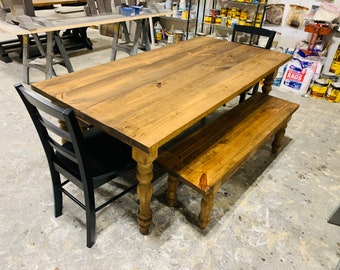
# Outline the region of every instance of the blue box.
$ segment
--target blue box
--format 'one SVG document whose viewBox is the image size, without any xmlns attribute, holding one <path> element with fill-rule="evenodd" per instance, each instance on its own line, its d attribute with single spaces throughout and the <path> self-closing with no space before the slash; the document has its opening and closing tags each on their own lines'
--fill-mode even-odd
<svg viewBox="0 0 340 270">
<path fill-rule="evenodd" d="M 122 7 L 121 10 L 121 14 L 124 16 L 134 16 L 135 14 L 135 9 L 130 7 Z"/>
<path fill-rule="evenodd" d="M 133 6 L 131 7 L 135 9 L 135 13 L 136 15 L 141 14 L 143 14 L 144 13 L 143 8 L 143 6 Z"/>
</svg>

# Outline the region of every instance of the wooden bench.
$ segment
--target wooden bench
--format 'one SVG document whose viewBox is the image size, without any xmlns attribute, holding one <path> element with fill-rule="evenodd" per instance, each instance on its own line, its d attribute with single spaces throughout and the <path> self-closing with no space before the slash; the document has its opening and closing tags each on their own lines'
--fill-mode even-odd
<svg viewBox="0 0 340 270">
<path fill-rule="evenodd" d="M 286 127 L 293 113 L 298 109 L 299 105 L 294 103 L 264 94 L 259 93 L 222 115 L 185 138 L 162 152 L 157 160 L 158 163 L 169 172 L 167 198 L 169 206 L 174 206 L 177 198 L 176 191 L 180 180 L 203 195 L 201 202 L 201 210 L 199 216 L 199 227 L 202 229 L 206 228 L 210 220 L 210 213 L 213 206 L 214 197 L 223 182 L 229 179 L 245 161 L 253 155 L 269 138 L 274 137 L 272 145 L 272 152 L 276 154 L 281 146 L 281 142 L 285 132 Z"/>
</svg>

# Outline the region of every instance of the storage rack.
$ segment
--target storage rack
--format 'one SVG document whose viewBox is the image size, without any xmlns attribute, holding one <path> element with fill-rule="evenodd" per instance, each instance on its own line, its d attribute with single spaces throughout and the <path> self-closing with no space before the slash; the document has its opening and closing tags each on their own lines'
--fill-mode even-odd
<svg viewBox="0 0 340 270">
<path fill-rule="evenodd" d="M 253 18 L 250 25 L 253 26 L 262 27 L 265 15 L 266 8 L 267 4 L 267 1 L 262 3 L 257 3 L 261 1 L 251 2 L 245 2 L 233 1 L 223 2 L 220 0 L 208 0 L 204 0 L 202 10 L 204 13 L 201 19 L 201 24 L 200 31 L 207 34 L 211 34 L 215 29 L 225 30 L 227 33 L 232 31 L 232 25 L 227 25 L 212 23 L 205 23 L 205 17 L 211 15 L 209 11 L 215 9 L 219 6 L 229 9 L 235 8 L 240 9 L 246 9 L 253 12 L 255 19 L 261 12 L 262 15 L 258 25 L 256 25 L 256 22 Z M 210 3 L 211 7 L 209 10 L 207 7 Z M 209 2 L 207 6 L 207 4 L 208 1 Z"/>
<path fill-rule="evenodd" d="M 177 28 L 181 28 L 181 30 L 184 30 L 187 35 L 184 37 L 188 38 L 188 33 L 190 32 L 190 29 L 193 29 L 194 35 L 196 35 L 196 33 L 198 25 L 198 14 L 200 6 L 200 0 L 189 0 L 188 3 L 187 7 L 188 11 L 188 15 L 187 19 L 183 19 L 179 17 L 172 17 L 174 16 L 168 17 L 161 17 L 160 20 L 163 27 L 164 27 L 164 24 L 168 30 L 172 29 L 168 25 L 171 24 L 176 25 Z M 195 19 L 191 19 L 190 12 L 194 4 L 197 4 L 197 7 L 195 11 L 196 14 Z M 177 8 L 179 5 L 179 0 L 178 1 L 174 1 L 172 2 L 177 2 Z"/>
</svg>

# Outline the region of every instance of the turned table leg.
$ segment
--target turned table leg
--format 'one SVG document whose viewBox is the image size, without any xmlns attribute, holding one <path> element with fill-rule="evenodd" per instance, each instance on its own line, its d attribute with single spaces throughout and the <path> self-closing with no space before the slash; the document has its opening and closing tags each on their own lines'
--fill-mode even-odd
<svg viewBox="0 0 340 270">
<path fill-rule="evenodd" d="M 153 191 L 151 182 L 153 177 L 153 162 L 157 157 L 158 150 L 153 152 L 147 153 L 133 146 L 132 151 L 132 155 L 133 159 L 137 162 L 137 178 L 139 182 L 137 189 L 137 193 L 139 200 L 139 204 L 140 206 L 138 216 L 138 223 L 140 226 L 140 230 L 141 234 L 145 235 L 149 233 L 149 228 L 152 222 L 152 213 L 150 203 Z"/>
<path fill-rule="evenodd" d="M 272 86 L 275 76 L 276 78 L 277 71 L 267 76 L 264 80 L 262 88 L 262 92 L 265 94 L 270 94 L 268 93 L 272 90 Z"/>
</svg>

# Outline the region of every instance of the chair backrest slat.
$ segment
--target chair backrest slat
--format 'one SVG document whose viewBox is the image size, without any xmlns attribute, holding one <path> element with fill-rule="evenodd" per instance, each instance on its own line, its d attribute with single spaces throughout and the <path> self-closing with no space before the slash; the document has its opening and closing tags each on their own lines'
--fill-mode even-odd
<svg viewBox="0 0 340 270">
<path fill-rule="evenodd" d="M 247 34 L 247 38 L 248 40 L 246 43 L 250 45 L 258 45 L 259 38 L 262 37 L 267 37 L 267 41 L 264 47 L 266 49 L 270 49 L 272 45 L 276 32 L 271 30 L 257 27 L 249 26 L 238 25 L 234 25 L 232 36 L 232 41 L 235 42 L 239 42 L 238 36 L 241 32 Z M 254 40 L 255 37 L 255 42 Z"/>
<path fill-rule="evenodd" d="M 63 138 L 68 141 L 71 141 L 71 137 L 70 133 L 64 130 L 57 126 L 53 123 L 46 119 L 47 118 L 42 117 L 42 119 L 40 121 L 41 124 L 46 128 L 56 135 L 61 138 Z"/>
<path fill-rule="evenodd" d="M 49 100 L 30 90 L 26 89 L 20 84 L 14 86 L 15 87 L 23 101 L 32 119 L 37 130 L 49 162 L 57 171 L 61 168 L 71 174 L 76 178 L 75 171 L 70 170 L 66 167 L 67 165 L 60 163 L 57 153 L 67 159 L 67 163 L 76 166 L 76 173 L 83 179 L 90 179 L 90 174 L 87 170 L 86 161 L 86 155 L 83 146 L 83 137 L 76 117 L 72 109 L 69 108 L 65 109 L 54 104 Z M 64 122 L 66 130 L 59 127 L 59 122 L 60 120 Z M 57 143 L 57 140 L 67 140 L 66 144 Z M 85 180 L 82 184 L 89 184 L 90 181 Z M 50 117 L 55 119 L 50 119 Z"/>
<path fill-rule="evenodd" d="M 74 162 L 74 163 L 78 163 L 78 161 L 77 157 L 74 152 L 70 151 L 66 148 L 59 144 L 52 138 L 50 136 L 50 139 L 48 141 L 50 146 L 56 151 L 68 159 Z"/>
</svg>

